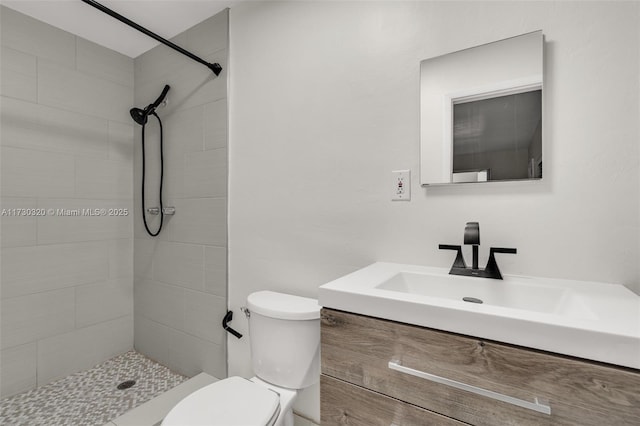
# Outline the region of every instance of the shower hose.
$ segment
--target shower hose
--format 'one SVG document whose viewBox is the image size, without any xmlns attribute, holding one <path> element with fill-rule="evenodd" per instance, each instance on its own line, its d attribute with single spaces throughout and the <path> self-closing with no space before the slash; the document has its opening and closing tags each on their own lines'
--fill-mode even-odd
<svg viewBox="0 0 640 426">
<path fill-rule="evenodd" d="M 142 127 L 141 137 L 142 141 L 142 186 L 141 190 L 143 223 L 148 234 L 153 237 L 157 236 L 162 229 L 164 216 L 162 192 L 163 188 L 163 162 L 164 164 L 163 155 L 163 134 L 162 121 L 156 113 L 152 111 L 149 115 L 153 115 L 158 121 L 160 133 L 160 172 L 159 195 L 159 205 L 160 223 L 158 228 L 155 233 L 151 231 L 148 225 L 146 217 L 145 198 L 145 165 L 146 161 L 145 146 L 145 128 L 147 123 L 146 119 Z"/>
</svg>

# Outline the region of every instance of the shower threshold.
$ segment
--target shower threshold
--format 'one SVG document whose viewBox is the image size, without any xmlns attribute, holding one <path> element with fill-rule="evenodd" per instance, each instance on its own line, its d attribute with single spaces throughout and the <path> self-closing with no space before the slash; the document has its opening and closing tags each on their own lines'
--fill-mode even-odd
<svg viewBox="0 0 640 426">
<path fill-rule="evenodd" d="M 130 351 L 106 361 L 88 370 L 82 371 L 23 393 L 0 399 L 0 425 L 71 425 L 76 426 L 126 424 L 127 412 L 154 399 L 163 400 L 160 396 L 186 381 L 187 377 L 180 375 L 134 351 Z M 164 414 L 160 414 L 158 418 L 150 423 L 150 426 L 163 418 Z M 120 418 L 126 421 L 119 423 L 108 423 Z M 136 384 L 122 383 L 134 380 Z"/>
</svg>

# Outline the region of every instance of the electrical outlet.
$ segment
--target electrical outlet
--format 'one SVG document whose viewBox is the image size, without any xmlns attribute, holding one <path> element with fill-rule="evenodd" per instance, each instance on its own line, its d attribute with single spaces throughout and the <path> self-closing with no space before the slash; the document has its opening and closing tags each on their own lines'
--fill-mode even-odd
<svg viewBox="0 0 640 426">
<path fill-rule="evenodd" d="M 411 198 L 411 191 L 410 170 L 398 170 L 396 171 L 392 171 L 392 192 L 391 201 L 409 201 Z"/>
</svg>

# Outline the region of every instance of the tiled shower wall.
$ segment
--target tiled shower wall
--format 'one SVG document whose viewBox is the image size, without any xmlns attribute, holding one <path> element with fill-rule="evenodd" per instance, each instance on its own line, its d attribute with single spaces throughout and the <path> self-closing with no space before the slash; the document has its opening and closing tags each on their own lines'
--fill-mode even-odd
<svg viewBox="0 0 640 426">
<path fill-rule="evenodd" d="M 1 21 L 1 203 L 5 214 L 0 218 L 2 247 L 1 268 L 1 394 L 5 396 L 23 391 L 89 367 L 133 347 L 133 214 L 133 126 L 127 111 L 133 103 L 134 65 L 131 59 L 4 7 L 0 7 Z M 126 216 L 62 216 L 47 212 L 45 216 L 12 216 L 11 209 L 129 209 Z"/>
<path fill-rule="evenodd" d="M 163 121 L 164 137 L 164 206 L 175 206 L 176 216 L 165 217 L 163 230 L 156 239 L 147 235 L 142 222 L 140 207 L 141 153 L 141 133 L 139 125 L 135 130 L 135 147 L 134 188 L 135 200 L 134 251 L 135 349 L 187 376 L 204 371 L 220 378 L 226 377 L 226 336 L 220 324 L 226 312 L 227 177 L 227 93 L 228 9 L 174 37 L 174 42 L 210 62 L 219 62 L 224 69 L 218 78 L 205 67 L 164 46 L 158 46 L 135 59 L 135 105 L 144 107 L 156 99 L 166 83 L 170 86 L 167 106 L 156 110 Z M 146 207 L 158 206 L 159 131 L 156 120 L 152 116 L 146 128 L 147 166 Z M 150 228 L 156 231 L 160 217 L 148 216 Z"/>
</svg>

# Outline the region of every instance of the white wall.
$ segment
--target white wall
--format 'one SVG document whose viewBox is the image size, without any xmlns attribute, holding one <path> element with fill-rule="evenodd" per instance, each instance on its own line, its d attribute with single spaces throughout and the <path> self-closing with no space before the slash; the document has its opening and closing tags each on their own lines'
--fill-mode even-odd
<svg viewBox="0 0 640 426">
<path fill-rule="evenodd" d="M 351 2 L 250 3 L 231 9 L 230 182 L 229 274 L 230 306 L 237 314 L 249 293 L 263 288 L 315 297 L 319 285 L 378 260 L 449 267 L 452 253 L 438 251 L 438 243 L 461 243 L 465 221 L 479 221 L 482 229 L 481 263 L 486 261 L 488 246 L 518 247 L 518 255 L 499 258 L 504 273 L 624 283 L 639 292 L 639 105 L 639 5 L 635 3 L 515 2 L 511 3 Z M 539 29 L 545 33 L 545 179 L 539 182 L 423 188 L 418 185 L 419 159 L 419 63 L 421 59 Z M 229 374 L 251 375 L 248 340 L 229 337 Z M 406 203 L 389 201 L 390 170 L 412 169 L 412 200 Z M 295 409 L 318 420 L 317 387 L 307 392 Z M 233 326 L 246 333 L 246 320 L 238 314 Z"/>
</svg>

